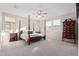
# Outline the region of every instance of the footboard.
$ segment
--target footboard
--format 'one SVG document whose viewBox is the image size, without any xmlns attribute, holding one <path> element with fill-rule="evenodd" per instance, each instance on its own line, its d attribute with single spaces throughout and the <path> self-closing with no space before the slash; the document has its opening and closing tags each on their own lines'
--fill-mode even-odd
<svg viewBox="0 0 79 59">
<path fill-rule="evenodd" d="M 28 40 L 28 44 L 29 46 L 32 42 L 36 42 L 39 41 L 43 38 L 46 38 L 41 36 L 40 36 L 36 36 L 34 37 L 30 37 Z"/>
</svg>

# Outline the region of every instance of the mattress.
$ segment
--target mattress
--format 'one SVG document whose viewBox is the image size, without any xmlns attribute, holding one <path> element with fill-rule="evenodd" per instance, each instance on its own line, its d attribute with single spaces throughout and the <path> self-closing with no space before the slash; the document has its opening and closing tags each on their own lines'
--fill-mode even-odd
<svg viewBox="0 0 79 59">
<path fill-rule="evenodd" d="M 25 40 L 26 42 L 28 39 L 28 33 L 27 32 L 23 32 L 21 35 L 21 38 Z M 43 34 L 37 33 L 32 33 L 34 34 L 30 34 L 30 37 L 41 36 L 45 36 Z"/>
<path fill-rule="evenodd" d="M 28 32 L 24 32 L 21 34 L 21 38 L 25 40 L 26 42 L 28 39 Z"/>
<path fill-rule="evenodd" d="M 29 37 L 41 36 L 43 36 L 43 34 L 38 33 L 34 33 L 29 35 L 31 36 Z"/>
</svg>

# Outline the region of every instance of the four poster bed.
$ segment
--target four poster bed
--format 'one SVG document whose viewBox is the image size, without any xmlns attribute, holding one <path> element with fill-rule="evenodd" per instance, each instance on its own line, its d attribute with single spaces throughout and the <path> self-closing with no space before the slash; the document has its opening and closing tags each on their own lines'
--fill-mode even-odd
<svg viewBox="0 0 79 59">
<path fill-rule="evenodd" d="M 23 31 L 21 34 L 21 39 L 22 39 L 28 43 L 29 46 L 32 42 L 34 42 L 44 39 L 45 41 L 46 37 L 46 21 L 44 19 L 44 34 L 43 34 L 40 32 L 34 32 L 34 28 L 33 26 L 33 31 L 31 31 L 30 26 L 31 28 L 30 23 L 30 16 L 28 16 L 28 30 L 27 31 Z"/>
</svg>

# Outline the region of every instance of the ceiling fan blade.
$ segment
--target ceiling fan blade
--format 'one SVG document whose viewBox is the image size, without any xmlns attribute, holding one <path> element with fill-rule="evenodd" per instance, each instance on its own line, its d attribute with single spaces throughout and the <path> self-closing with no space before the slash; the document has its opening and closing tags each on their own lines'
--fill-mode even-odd
<svg viewBox="0 0 79 59">
<path fill-rule="evenodd" d="M 39 10 L 40 12 L 44 12 L 44 10 Z"/>
<path fill-rule="evenodd" d="M 46 15 L 48 13 L 42 13 Z"/>
<path fill-rule="evenodd" d="M 41 16 L 44 17 L 46 16 Z"/>
</svg>

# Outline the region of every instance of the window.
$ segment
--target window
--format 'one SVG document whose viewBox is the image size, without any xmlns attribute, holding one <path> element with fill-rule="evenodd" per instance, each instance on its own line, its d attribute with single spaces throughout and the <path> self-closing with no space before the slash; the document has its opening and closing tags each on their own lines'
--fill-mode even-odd
<svg viewBox="0 0 79 59">
<path fill-rule="evenodd" d="M 61 22 L 60 24 L 60 19 L 56 19 L 58 20 L 53 20 L 53 26 L 60 26 Z"/>
<path fill-rule="evenodd" d="M 46 26 L 51 27 L 52 26 L 52 22 L 51 21 L 47 21 L 46 24 Z"/>
<path fill-rule="evenodd" d="M 4 27 L 5 32 L 14 32 L 16 28 L 15 25 L 15 18 L 11 17 L 5 16 L 5 20 Z"/>
<path fill-rule="evenodd" d="M 52 21 L 47 21 L 46 24 L 46 30 L 50 31 L 52 28 Z"/>
</svg>

